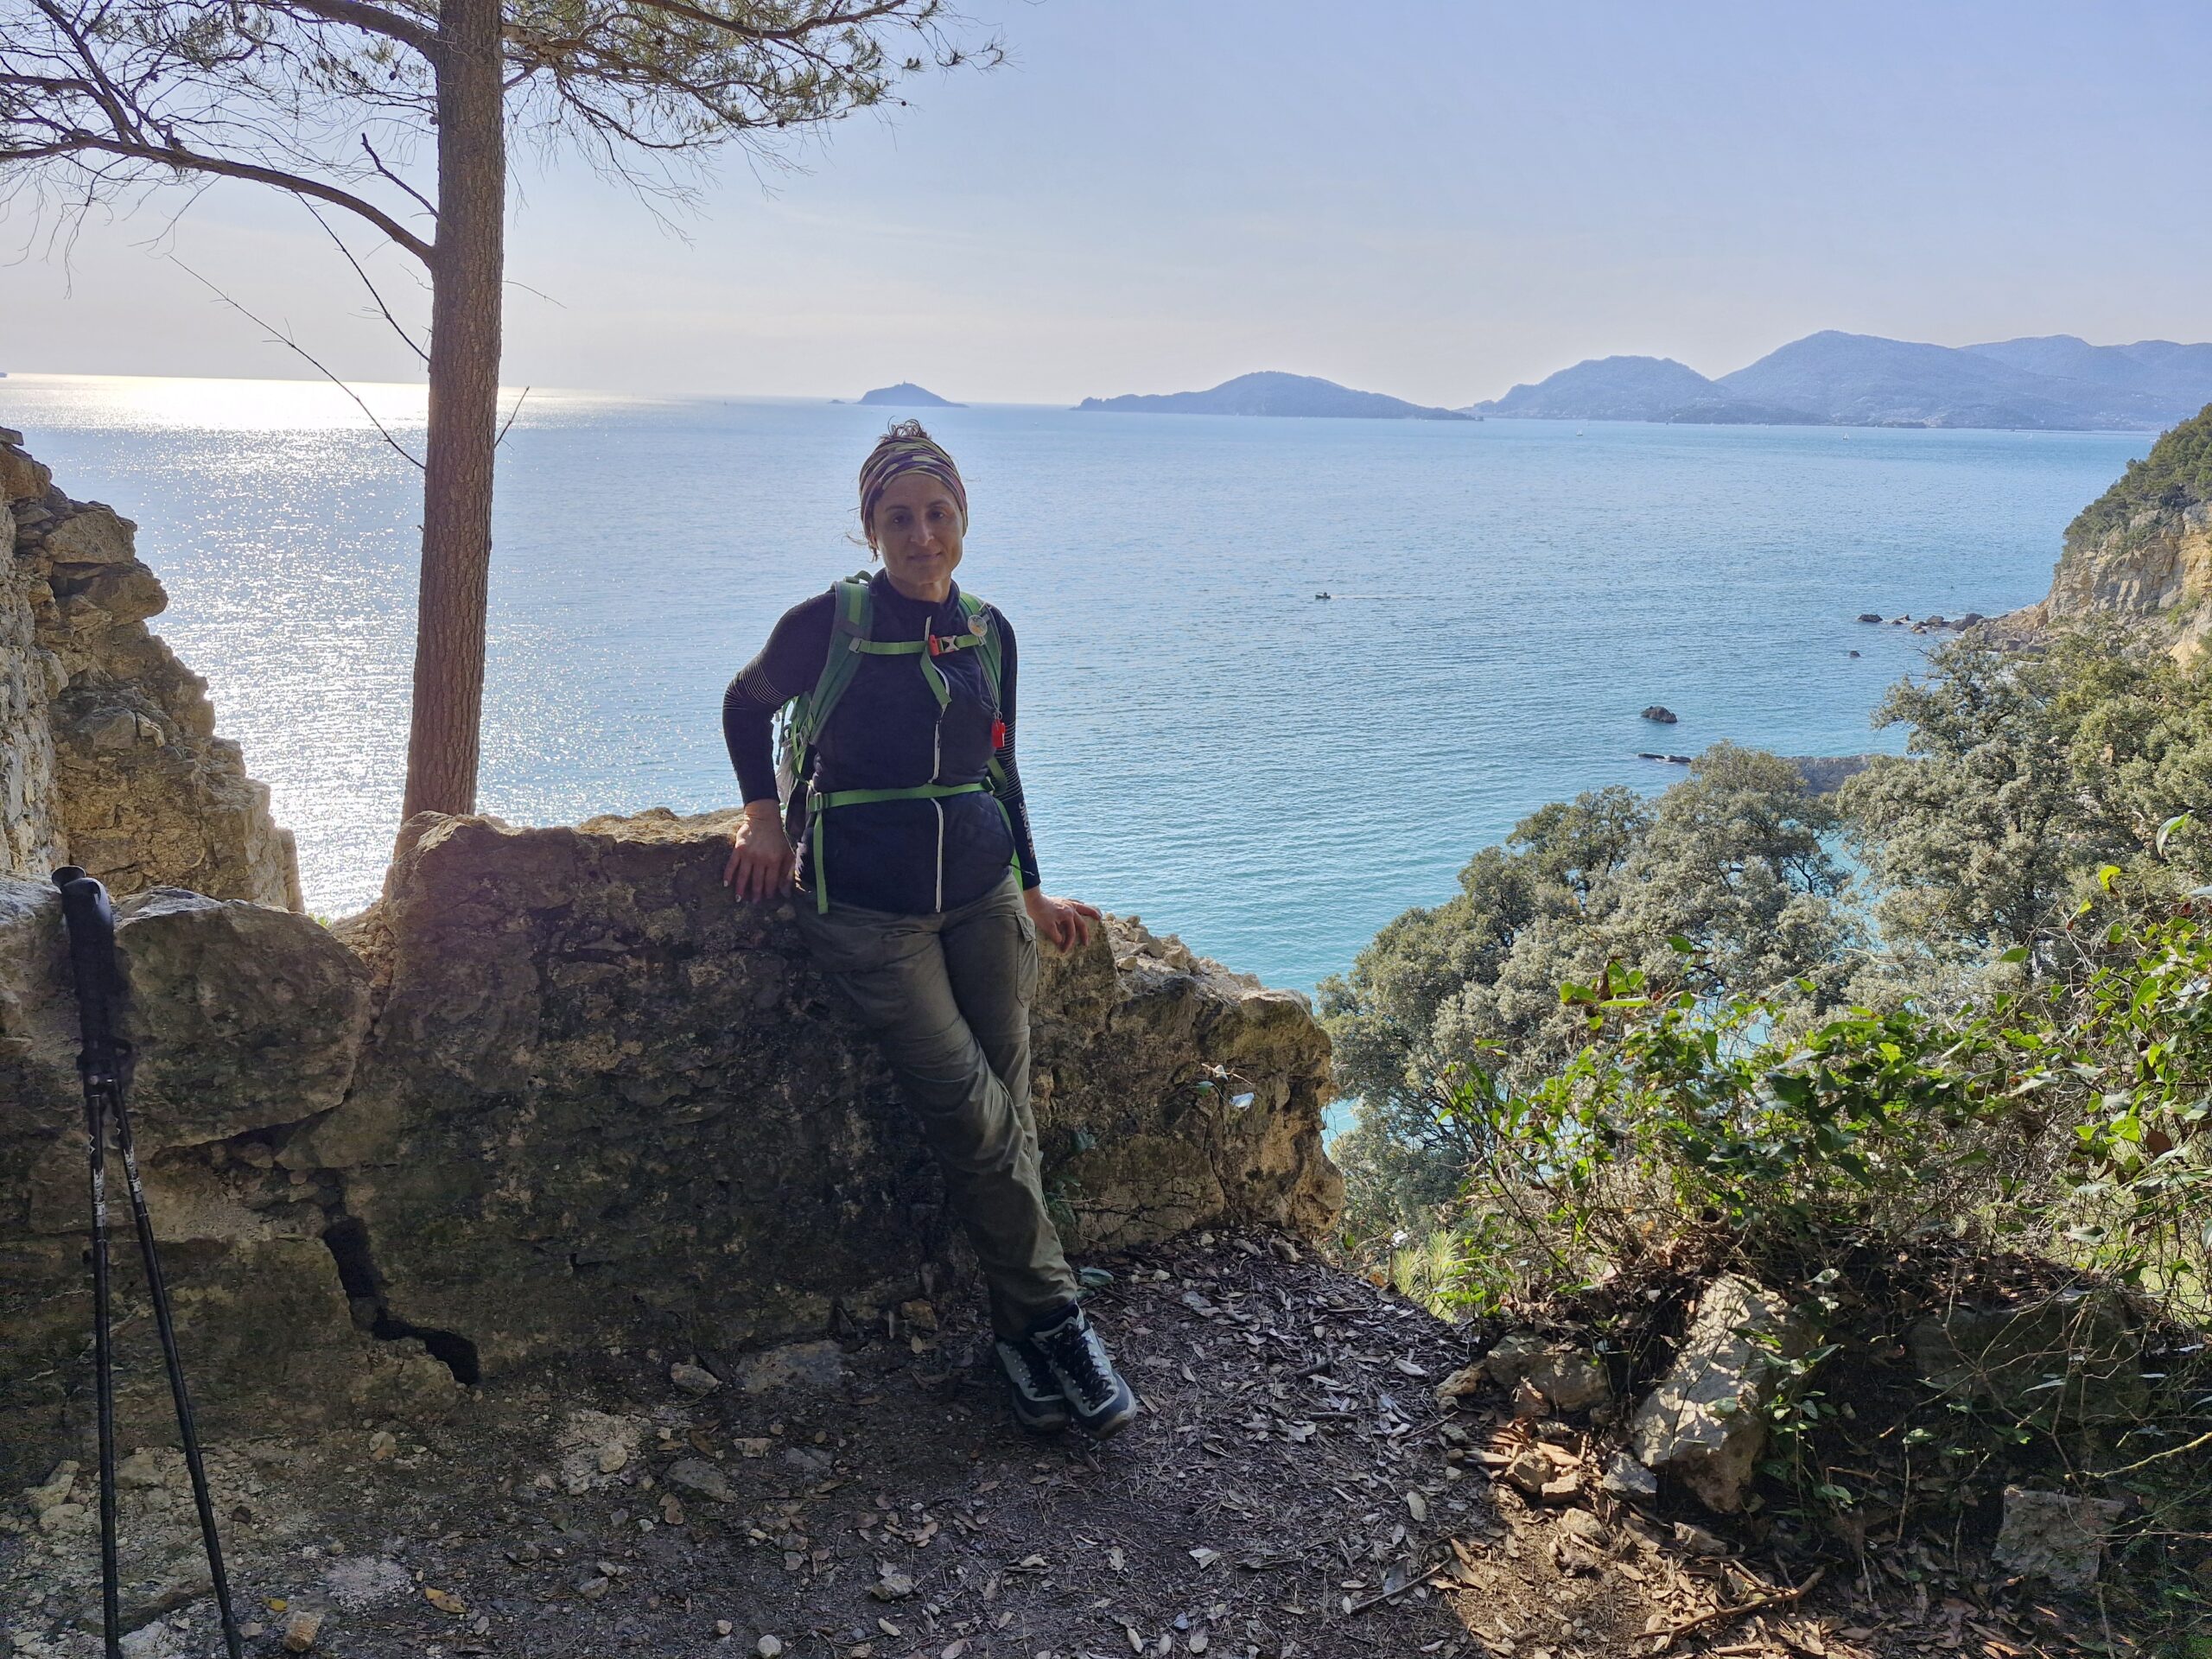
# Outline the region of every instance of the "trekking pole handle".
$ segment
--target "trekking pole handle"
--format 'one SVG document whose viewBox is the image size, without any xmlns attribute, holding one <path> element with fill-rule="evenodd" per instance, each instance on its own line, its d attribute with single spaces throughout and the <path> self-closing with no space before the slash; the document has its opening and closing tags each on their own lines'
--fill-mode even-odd
<svg viewBox="0 0 2212 1659">
<path fill-rule="evenodd" d="M 114 912 L 103 884 L 73 865 L 55 870 L 52 878 L 60 891 L 79 1006 L 82 1046 L 78 1065 L 86 1084 L 121 1086 L 127 1082 L 130 1058 L 129 1046 L 117 1036 L 115 1014 L 118 987 Z"/>
</svg>

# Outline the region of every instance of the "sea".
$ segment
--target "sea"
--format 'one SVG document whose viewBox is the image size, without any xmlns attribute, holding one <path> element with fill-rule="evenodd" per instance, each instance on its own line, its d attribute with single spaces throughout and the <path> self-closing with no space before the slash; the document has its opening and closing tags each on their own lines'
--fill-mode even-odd
<svg viewBox="0 0 2212 1659">
<path fill-rule="evenodd" d="M 1404 909 L 1447 899 L 1465 861 L 1540 804 L 1612 784 L 1656 791 L 1683 772 L 1639 751 L 1690 754 L 1721 739 L 1799 756 L 1900 749 L 1903 734 L 1869 725 L 1885 686 L 1921 668 L 1932 639 L 1855 616 L 2004 612 L 2044 593 L 2066 523 L 2150 444 L 2151 435 L 1139 416 L 1021 405 L 918 410 L 963 467 L 973 511 L 959 581 L 1005 611 L 1020 638 L 1019 752 L 1047 889 L 1125 914 L 1268 982 L 1311 991 Z M 824 401 L 629 397 L 535 389 L 522 399 L 499 456 L 480 808 L 516 823 L 550 824 L 657 806 L 697 813 L 737 801 L 717 722 L 722 689 L 785 608 L 868 562 L 855 533 L 855 472 L 888 411 Z M 0 381 L 0 414 L 70 493 L 129 516 L 171 602 L 154 626 L 207 682 L 219 718 L 296 836 L 308 907 L 336 918 L 374 898 L 397 823 L 408 721 L 420 475 L 396 449 L 420 446 L 423 396 L 410 386 L 334 387 L 316 383 L 14 375 Z"/>
</svg>

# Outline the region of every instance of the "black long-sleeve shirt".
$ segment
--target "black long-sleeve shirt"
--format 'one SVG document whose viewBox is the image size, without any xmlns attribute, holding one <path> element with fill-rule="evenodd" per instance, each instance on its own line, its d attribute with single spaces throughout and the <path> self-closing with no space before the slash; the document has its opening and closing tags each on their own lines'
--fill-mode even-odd
<svg viewBox="0 0 2212 1659">
<path fill-rule="evenodd" d="M 1014 859 L 1025 889 L 1039 885 L 1037 861 L 1014 752 L 1018 651 L 1011 626 L 993 608 L 988 621 L 1000 635 L 1000 677 L 995 705 L 977 652 L 967 650 L 934 659 L 953 696 L 940 710 L 914 657 L 865 656 L 817 744 L 817 791 L 979 780 L 994 758 L 1004 775 L 995 806 L 984 796 L 960 796 L 939 802 L 905 800 L 836 808 L 822 825 L 832 901 L 909 913 L 950 908 L 982 895 Z M 810 690 L 821 674 L 835 630 L 835 590 L 796 605 L 779 620 L 762 652 L 739 671 L 724 694 L 722 716 L 725 741 L 747 803 L 779 796 L 772 746 L 772 718 L 791 698 Z M 880 640 L 964 633 L 968 628 L 957 587 L 938 605 L 906 598 L 880 573 L 871 579 L 873 633 Z M 810 836 L 802 846 L 803 874 L 810 885 L 820 879 Z"/>
</svg>

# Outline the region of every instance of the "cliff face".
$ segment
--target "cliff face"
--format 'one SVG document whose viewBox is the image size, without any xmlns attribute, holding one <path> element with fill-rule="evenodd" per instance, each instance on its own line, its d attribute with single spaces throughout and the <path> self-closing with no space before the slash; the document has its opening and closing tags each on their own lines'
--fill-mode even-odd
<svg viewBox="0 0 2212 1659">
<path fill-rule="evenodd" d="M 22 448 L 20 433 L 0 430 L 0 874 L 41 879 L 60 863 L 76 862 L 122 894 L 165 884 L 296 910 L 301 901 L 291 837 L 270 820 L 267 788 L 247 777 L 238 746 L 216 736 L 204 686 L 145 626 L 168 602 L 161 583 L 134 553 L 135 526 L 103 505 L 72 500 Z"/>
<path fill-rule="evenodd" d="M 2114 614 L 2155 629 L 2171 640 L 2174 655 L 2189 661 L 2201 652 L 2212 626 L 2212 609 L 2204 603 L 2212 592 L 2212 503 L 2197 502 L 2180 505 L 2143 507 L 2125 522 L 2090 537 L 2069 537 L 2048 597 L 2036 609 L 2044 625 L 2079 621 L 2097 614 Z"/>
<path fill-rule="evenodd" d="M 2006 632 L 2025 632 L 2083 622 L 2097 615 L 2116 616 L 2158 638 L 2184 663 L 2198 657 L 2212 631 L 2212 406 L 2162 435 L 2145 459 L 2131 464 L 2126 474 L 2070 524 L 2050 594 L 2039 604 L 1999 620 Z"/>
</svg>

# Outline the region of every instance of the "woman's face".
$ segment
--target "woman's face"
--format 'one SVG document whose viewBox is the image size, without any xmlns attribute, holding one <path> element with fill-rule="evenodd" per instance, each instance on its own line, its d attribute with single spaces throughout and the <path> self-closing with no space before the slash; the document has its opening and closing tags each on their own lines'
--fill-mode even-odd
<svg viewBox="0 0 2212 1659">
<path fill-rule="evenodd" d="M 883 561 L 893 587 L 908 598 L 941 601 L 949 594 L 952 573 L 963 556 L 963 537 L 959 510 L 947 486 L 928 472 L 909 471 L 898 474 L 886 487 L 878 500 L 869 531 L 871 542 Z"/>
</svg>

